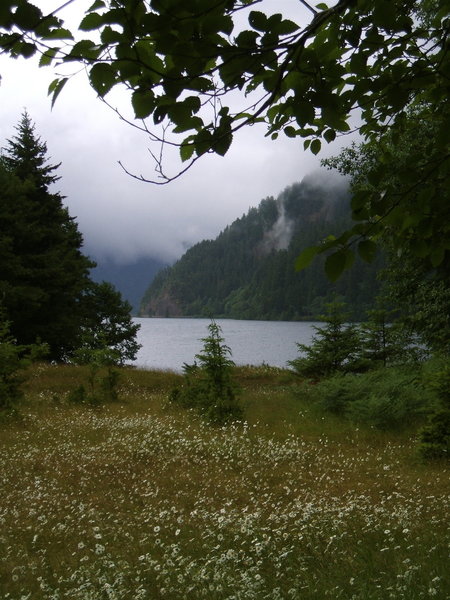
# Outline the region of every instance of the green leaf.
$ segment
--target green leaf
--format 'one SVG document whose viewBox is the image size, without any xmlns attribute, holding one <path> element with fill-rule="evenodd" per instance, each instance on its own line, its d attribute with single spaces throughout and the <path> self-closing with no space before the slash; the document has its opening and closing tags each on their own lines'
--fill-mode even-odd
<svg viewBox="0 0 450 600">
<path fill-rule="evenodd" d="M 369 263 L 372 263 L 376 255 L 377 248 L 377 244 L 371 240 L 367 239 L 361 241 L 358 245 L 358 252 L 362 259 Z"/>
<path fill-rule="evenodd" d="M 117 82 L 115 70 L 107 63 L 96 63 L 91 69 L 89 73 L 89 77 L 91 85 L 98 94 L 101 97 L 105 96 Z"/>
<path fill-rule="evenodd" d="M 51 107 L 53 108 L 54 105 L 57 98 L 61 92 L 68 80 L 67 76 L 66 78 L 58 79 L 53 80 L 50 84 L 48 90 L 48 95 L 52 95 Z"/>
<path fill-rule="evenodd" d="M 9 6 L 5 3 L 0 3 L 0 28 L 8 30 L 10 29 L 13 21 L 12 18 L 12 6 Z"/>
<path fill-rule="evenodd" d="M 132 104 L 136 118 L 140 119 L 144 119 L 151 115 L 155 107 L 154 102 L 154 96 L 153 92 L 149 91 L 144 91 L 138 90 L 133 93 L 132 98 Z"/>
<path fill-rule="evenodd" d="M 291 34 L 297 31 L 298 31 L 299 27 L 296 23 L 290 20 L 284 20 L 276 26 L 276 33 L 280 35 L 286 35 Z"/>
<path fill-rule="evenodd" d="M 297 133 L 295 128 L 291 126 L 288 126 L 284 128 L 284 132 L 286 136 L 292 138 L 296 137 Z"/>
<path fill-rule="evenodd" d="M 39 23 L 42 19 L 43 15 L 40 9 L 32 4 L 25 2 L 20 2 L 14 14 L 14 20 L 18 27 L 27 30 L 31 30 L 35 28 Z"/>
<path fill-rule="evenodd" d="M 94 12 L 85 16 L 79 25 L 79 30 L 84 31 L 88 31 L 95 30 L 99 28 L 104 24 L 102 15 Z"/>
<path fill-rule="evenodd" d="M 45 35 L 42 36 L 42 38 L 47 40 L 56 39 L 73 39 L 73 35 L 70 30 L 69 30 L 65 28 L 59 28 L 52 30 Z"/>
<path fill-rule="evenodd" d="M 240 32 L 235 41 L 236 41 L 237 46 L 241 47 L 250 48 L 254 48 L 256 44 L 256 40 L 257 40 L 259 36 L 255 31 L 245 30 Z"/>
<path fill-rule="evenodd" d="M 36 52 L 36 48 L 35 44 L 24 42 L 18 46 L 18 50 L 19 54 L 25 58 L 29 58 L 35 54 Z"/>
<path fill-rule="evenodd" d="M 310 102 L 300 100 L 296 97 L 293 105 L 293 109 L 295 117 L 300 127 L 304 126 L 308 124 L 312 124 L 315 118 L 315 110 L 314 105 Z"/>
<path fill-rule="evenodd" d="M 251 11 L 249 15 L 248 19 L 250 26 L 257 30 L 262 32 L 266 31 L 267 21 L 267 17 L 264 13 L 257 11 Z"/>
<path fill-rule="evenodd" d="M 314 139 L 311 143 L 310 148 L 313 154 L 316 155 L 320 152 L 321 148 L 321 141 L 318 139 Z"/>
<path fill-rule="evenodd" d="M 387 30 L 396 29 L 396 24 L 398 17 L 396 7 L 396 3 L 389 0 L 378 0 L 374 4 L 373 19 L 373 23 L 377 26 L 387 29 Z"/>
<path fill-rule="evenodd" d="M 329 104 L 322 107 L 321 112 L 323 121 L 330 127 L 338 130 L 342 128 L 342 123 L 345 122 L 345 116 L 339 108 L 334 104 Z"/>
<path fill-rule="evenodd" d="M 41 67 L 50 65 L 55 56 L 58 52 L 60 48 L 49 48 L 41 57 L 39 61 L 39 66 Z"/>
<path fill-rule="evenodd" d="M 333 142 L 336 138 L 336 131 L 333 129 L 328 129 L 324 132 L 323 136 L 325 140 L 329 143 Z"/>
<path fill-rule="evenodd" d="M 182 162 L 185 162 L 190 159 L 194 153 L 195 149 L 195 145 L 193 143 L 189 143 L 185 141 L 181 144 L 180 149 L 180 155 Z M 191 139 L 191 137 L 187 139 Z"/>
<path fill-rule="evenodd" d="M 93 4 L 90 6 L 86 12 L 91 12 L 96 11 L 100 9 L 105 8 L 105 2 L 102 0 L 95 0 Z"/>
<path fill-rule="evenodd" d="M 295 267 L 296 271 L 300 271 L 304 269 L 309 266 L 312 261 L 320 251 L 320 247 L 313 246 L 305 249 L 301 253 L 297 258 L 295 262 Z"/>
<path fill-rule="evenodd" d="M 213 145 L 213 151 L 222 156 L 224 156 L 230 147 L 232 142 L 233 137 L 229 129 L 222 133 L 219 131 L 215 138 Z"/>
<path fill-rule="evenodd" d="M 106 45 L 118 43 L 122 40 L 122 34 L 121 34 L 113 29 L 109 26 L 107 26 L 102 30 L 101 35 L 101 40 L 103 44 L 108 44 Z"/>
<path fill-rule="evenodd" d="M 99 56 L 101 49 L 91 40 L 84 39 L 86 40 L 81 40 L 74 45 L 71 51 L 65 60 L 67 61 L 76 60 L 95 60 Z"/>
<path fill-rule="evenodd" d="M 347 249 L 342 249 L 328 256 L 325 261 L 325 272 L 328 278 L 334 283 L 341 275 L 347 266 L 351 259 L 349 255 L 354 255 L 351 251 Z"/>
</svg>

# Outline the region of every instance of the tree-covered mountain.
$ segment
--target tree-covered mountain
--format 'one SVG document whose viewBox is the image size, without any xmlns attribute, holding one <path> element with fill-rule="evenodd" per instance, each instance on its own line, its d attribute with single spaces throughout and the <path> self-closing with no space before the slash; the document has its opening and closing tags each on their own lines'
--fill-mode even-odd
<svg viewBox="0 0 450 600">
<path fill-rule="evenodd" d="M 311 175 L 284 190 L 276 199 L 269 197 L 223 230 L 215 240 L 205 240 L 191 247 L 174 265 L 163 270 L 157 275 L 143 297 L 140 312 L 142 316 L 172 317 L 181 316 L 207 316 L 249 319 L 274 319 L 293 320 L 314 317 L 321 313 L 325 303 L 337 294 L 347 303 L 354 319 L 363 317 L 366 310 L 372 306 L 379 287 L 376 274 L 382 260 L 380 256 L 370 265 L 359 260 L 334 285 L 326 278 L 322 264 L 318 260 L 311 269 L 295 272 L 295 259 L 303 249 L 348 226 L 350 216 L 348 187 L 345 180 L 315 175 Z"/>
</svg>

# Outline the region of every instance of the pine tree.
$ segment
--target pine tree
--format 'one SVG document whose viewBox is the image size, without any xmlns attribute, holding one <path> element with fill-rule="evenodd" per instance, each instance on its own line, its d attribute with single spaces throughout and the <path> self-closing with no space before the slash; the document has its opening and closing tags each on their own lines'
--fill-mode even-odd
<svg viewBox="0 0 450 600">
<path fill-rule="evenodd" d="M 17 135 L 7 142 L 0 158 L 0 272 L 0 296 L 11 323 L 11 332 L 20 344 L 31 344 L 38 339 L 49 344 L 51 359 L 63 359 L 77 344 L 81 314 L 80 298 L 89 281 L 89 269 L 95 265 L 81 252 L 82 237 L 74 220 L 63 205 L 63 196 L 49 189 L 59 178 L 55 173 L 59 165 L 48 164 L 46 144 L 36 135 L 33 123 L 25 111 L 16 129 Z"/>
<path fill-rule="evenodd" d="M 316 333 L 310 345 L 296 344 L 303 355 L 289 363 L 296 371 L 301 376 L 317 378 L 325 377 L 337 372 L 352 372 L 360 369 L 360 338 L 357 329 L 352 325 L 348 323 L 348 314 L 344 312 L 345 305 L 341 302 L 335 301 L 326 305 L 327 313 L 322 318 L 325 322 L 324 327 L 314 327 Z"/>
<path fill-rule="evenodd" d="M 213 319 L 208 327 L 209 335 L 203 339 L 203 351 L 195 355 L 196 360 L 193 365 L 184 364 L 184 385 L 180 388 L 175 388 L 170 395 L 170 400 L 188 408 L 195 408 L 210 422 L 217 425 L 224 425 L 233 421 L 239 421 L 242 417 L 243 411 L 238 402 L 238 391 L 233 381 L 232 374 L 234 363 L 231 358 L 231 350 L 224 342 L 220 326 Z"/>
</svg>

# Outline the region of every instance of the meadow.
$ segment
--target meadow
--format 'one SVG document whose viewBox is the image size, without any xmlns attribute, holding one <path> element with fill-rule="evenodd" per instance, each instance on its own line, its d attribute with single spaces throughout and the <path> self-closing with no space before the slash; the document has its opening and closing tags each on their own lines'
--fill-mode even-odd
<svg viewBox="0 0 450 600">
<path fill-rule="evenodd" d="M 33 366 L 19 416 L 0 423 L 2 455 L 0 501 L 0 596 L 2 600 L 201 600 L 301 600 L 330 598 L 347 600 L 448 598 L 449 504 L 449 469 L 445 463 L 424 464 L 417 455 L 417 428 L 391 433 L 358 426 L 318 410 L 306 394 L 304 398 L 292 373 L 268 367 L 237 369 L 246 421 L 221 428 L 209 426 L 195 415 L 167 403 L 168 391 L 181 380 L 175 373 L 122 369 L 118 402 L 95 407 L 67 403 L 67 394 L 86 376 L 82 367 L 41 364 Z"/>
</svg>

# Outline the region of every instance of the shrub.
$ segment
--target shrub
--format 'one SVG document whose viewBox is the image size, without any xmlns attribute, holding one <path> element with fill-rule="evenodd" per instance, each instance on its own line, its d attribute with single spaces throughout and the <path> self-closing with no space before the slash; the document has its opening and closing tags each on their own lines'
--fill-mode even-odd
<svg viewBox="0 0 450 600">
<path fill-rule="evenodd" d="M 411 425 L 423 418 L 428 413 L 432 410 L 434 400 L 433 396 L 421 380 L 420 373 L 410 368 L 390 367 L 359 374 L 336 375 L 314 386 L 313 395 L 319 406 L 325 410 L 342 416 L 358 423 L 363 423 L 381 430 L 400 429 Z"/>
<path fill-rule="evenodd" d="M 326 305 L 327 312 L 323 319 L 326 324 L 322 327 L 313 326 L 316 333 L 310 345 L 296 344 L 303 355 L 287 363 L 300 375 L 305 377 L 318 378 L 330 375 L 337 372 L 351 372 L 359 370 L 360 339 L 358 331 L 354 326 L 347 323 L 348 316 L 344 311 L 344 303 L 334 302 Z"/>
<path fill-rule="evenodd" d="M 30 365 L 34 360 L 45 355 L 48 350 L 48 346 L 35 344 L 31 345 L 18 345 L 10 333 L 10 322 L 6 320 L 4 312 L 0 308 L 0 417 L 8 415 L 15 412 L 17 402 L 23 398 L 23 392 L 21 387 L 26 379 L 24 369 Z"/>
<path fill-rule="evenodd" d="M 222 425 L 242 418 L 242 410 L 238 403 L 237 396 L 237 388 L 232 379 L 232 371 L 234 364 L 230 358 L 231 354 L 230 348 L 224 344 L 224 340 L 221 336 L 221 329 L 213 320 L 208 327 L 209 336 L 202 339 L 204 343 L 203 352 L 195 355 L 196 360 L 193 365 L 184 364 L 183 368 L 184 374 L 184 381 L 182 386 L 172 390 L 169 397 L 172 402 L 177 402 L 183 407 L 195 409 L 213 424 Z"/>
<path fill-rule="evenodd" d="M 426 459 L 441 459 L 450 457 L 450 365 L 448 359 L 444 359 L 444 363 L 439 371 L 430 376 L 429 386 L 436 395 L 438 401 L 436 409 L 430 416 L 429 423 L 422 429 L 420 439 L 421 443 L 419 449 L 422 456 Z"/>
<path fill-rule="evenodd" d="M 76 351 L 73 356 L 73 360 L 76 364 L 83 365 L 87 365 L 88 369 L 87 386 L 81 385 L 70 393 L 68 398 L 70 402 L 97 405 L 105 402 L 118 401 L 118 395 L 117 389 L 119 377 L 119 372 L 114 367 L 117 363 L 117 352 L 107 347 L 99 348 L 82 347 Z"/>
</svg>

